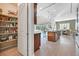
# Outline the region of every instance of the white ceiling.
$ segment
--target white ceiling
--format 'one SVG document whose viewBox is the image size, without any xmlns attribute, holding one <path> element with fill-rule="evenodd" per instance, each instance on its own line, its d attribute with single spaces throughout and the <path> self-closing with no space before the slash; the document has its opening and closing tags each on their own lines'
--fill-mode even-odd
<svg viewBox="0 0 79 59">
<path fill-rule="evenodd" d="M 76 10 L 79 5 L 77 4 L 79 3 L 71 3 L 73 4 L 69 3 L 38 3 L 37 8 L 37 23 L 40 24 L 49 22 L 50 20 L 54 21 L 53 20 L 57 21 L 68 20 L 70 20 L 76 18 Z M 49 19 L 49 15 L 51 18 L 52 19 Z"/>
<path fill-rule="evenodd" d="M 16 3 L 9 3 L 12 5 L 16 7 L 18 7 L 18 4 Z"/>
</svg>

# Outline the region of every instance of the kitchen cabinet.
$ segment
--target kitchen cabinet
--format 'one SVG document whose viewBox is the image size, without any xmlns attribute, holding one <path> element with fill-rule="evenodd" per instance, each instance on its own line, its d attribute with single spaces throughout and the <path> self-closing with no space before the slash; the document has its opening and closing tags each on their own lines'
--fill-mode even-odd
<svg viewBox="0 0 79 59">
<path fill-rule="evenodd" d="M 56 42 L 59 38 L 59 36 L 57 32 L 48 32 L 48 41 L 51 41 Z"/>
<path fill-rule="evenodd" d="M 34 52 L 38 50 L 39 49 L 41 44 L 40 43 L 40 34 L 42 33 L 35 33 L 34 36 Z"/>
</svg>

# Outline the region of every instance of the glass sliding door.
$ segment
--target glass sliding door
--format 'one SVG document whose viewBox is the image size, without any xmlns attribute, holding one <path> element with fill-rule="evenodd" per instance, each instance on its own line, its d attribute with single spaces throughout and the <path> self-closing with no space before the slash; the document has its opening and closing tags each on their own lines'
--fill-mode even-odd
<svg viewBox="0 0 79 59">
<path fill-rule="evenodd" d="M 77 34 L 76 32 L 77 36 L 79 32 L 79 8 L 77 8 L 77 15 L 76 24 L 76 28 Z"/>
</svg>

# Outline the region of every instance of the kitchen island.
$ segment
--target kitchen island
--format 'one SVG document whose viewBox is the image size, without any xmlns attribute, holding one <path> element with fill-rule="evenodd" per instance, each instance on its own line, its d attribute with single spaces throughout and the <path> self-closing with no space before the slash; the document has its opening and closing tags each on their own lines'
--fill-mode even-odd
<svg viewBox="0 0 79 59">
<path fill-rule="evenodd" d="M 49 31 L 48 34 L 48 41 L 51 41 L 56 42 L 59 38 L 60 36 L 58 32 L 56 31 Z"/>
<path fill-rule="evenodd" d="M 41 32 L 39 31 L 35 31 L 34 34 L 34 52 L 35 52 L 40 48 L 41 42 Z"/>
</svg>

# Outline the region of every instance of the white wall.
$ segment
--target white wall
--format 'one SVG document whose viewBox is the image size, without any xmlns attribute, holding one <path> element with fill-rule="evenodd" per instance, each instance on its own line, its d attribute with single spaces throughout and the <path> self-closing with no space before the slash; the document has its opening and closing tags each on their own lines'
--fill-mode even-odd
<svg viewBox="0 0 79 59">
<path fill-rule="evenodd" d="M 37 24 L 44 24 L 49 22 L 49 19 L 42 16 L 37 16 Z"/>
</svg>

